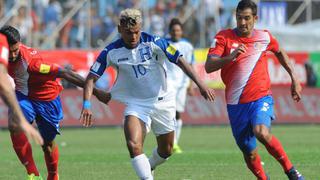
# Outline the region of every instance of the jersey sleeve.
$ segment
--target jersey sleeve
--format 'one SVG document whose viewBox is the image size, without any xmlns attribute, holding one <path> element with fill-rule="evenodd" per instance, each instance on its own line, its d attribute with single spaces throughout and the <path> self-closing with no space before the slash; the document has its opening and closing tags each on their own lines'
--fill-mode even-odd
<svg viewBox="0 0 320 180">
<path fill-rule="evenodd" d="M 212 56 L 216 56 L 221 57 L 223 54 L 225 49 L 226 43 L 225 37 L 221 32 L 219 33 L 215 36 L 213 43 L 212 41 L 212 43 L 210 48 L 209 49 L 208 53 L 208 57 Z"/>
<path fill-rule="evenodd" d="M 32 74 L 36 74 L 41 76 L 45 76 L 49 78 L 47 79 L 52 79 L 52 80 L 56 78 L 59 72 L 61 67 L 57 64 L 53 64 L 51 63 L 45 62 L 37 51 L 34 50 L 30 52 L 30 54 L 29 58 L 31 58 L 31 60 L 28 67 L 28 72 Z"/>
<path fill-rule="evenodd" d="M 105 70 L 109 65 L 111 63 L 108 63 L 108 52 L 109 52 L 107 48 L 105 48 L 105 49 L 101 51 L 101 52 L 97 58 L 95 62 L 91 67 L 90 69 L 90 73 L 95 75 L 99 77 L 102 76 Z"/>
<path fill-rule="evenodd" d="M 156 49 L 156 53 L 160 53 L 161 50 L 166 56 L 169 61 L 173 63 L 177 63 L 178 61 L 178 59 L 181 55 L 181 53 L 171 44 L 166 40 L 162 38 L 156 37 L 154 42 L 157 48 Z"/>
<path fill-rule="evenodd" d="M 270 37 L 270 42 L 267 48 L 267 50 L 272 52 L 275 53 L 279 52 L 279 44 L 275 37 L 273 37 L 269 31 L 267 31 Z"/>
</svg>

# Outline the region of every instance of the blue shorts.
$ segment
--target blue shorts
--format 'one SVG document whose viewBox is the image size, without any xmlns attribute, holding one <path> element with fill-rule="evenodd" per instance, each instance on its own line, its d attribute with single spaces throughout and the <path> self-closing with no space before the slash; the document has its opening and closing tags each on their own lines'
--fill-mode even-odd
<svg viewBox="0 0 320 180">
<path fill-rule="evenodd" d="M 16 91 L 16 93 L 17 99 L 22 110 L 27 120 L 32 124 L 35 119 L 40 133 L 46 142 L 47 141 L 51 141 L 55 139 L 57 133 L 58 135 L 59 133 L 59 123 L 63 118 L 63 114 L 62 105 L 60 100 L 60 96 L 59 96 L 55 99 L 51 101 L 38 101 L 29 99 L 28 97 L 24 95 L 20 92 Z"/>
<path fill-rule="evenodd" d="M 232 130 L 232 132 L 238 146 L 244 153 L 248 153 L 255 149 L 257 145 L 256 142 L 256 138 L 253 132 L 253 127 L 257 125 L 261 125 L 262 124 L 270 128 L 271 124 L 271 121 L 275 119 L 273 107 L 274 104 L 272 96 L 268 95 L 257 100 L 253 102 L 243 104 L 231 105 L 227 105 L 227 109 Z"/>
</svg>

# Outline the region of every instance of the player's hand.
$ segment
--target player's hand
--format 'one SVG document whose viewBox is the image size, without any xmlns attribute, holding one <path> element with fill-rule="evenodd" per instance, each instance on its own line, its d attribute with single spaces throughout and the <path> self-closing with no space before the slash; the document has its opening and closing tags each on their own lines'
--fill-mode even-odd
<svg viewBox="0 0 320 180">
<path fill-rule="evenodd" d="M 230 55 L 230 57 L 229 55 L 230 60 L 234 61 L 239 55 L 244 54 L 246 53 L 247 49 L 247 48 L 244 44 L 240 44 Z"/>
<path fill-rule="evenodd" d="M 293 80 L 291 86 L 291 94 L 294 101 L 299 102 L 301 99 L 301 94 L 302 88 L 299 81 L 297 80 Z"/>
<path fill-rule="evenodd" d="M 199 88 L 201 94 L 206 100 L 211 101 L 213 102 L 215 98 L 215 94 L 213 89 L 206 87 L 202 88 Z"/>
<path fill-rule="evenodd" d="M 94 95 L 96 96 L 98 100 L 107 105 L 108 105 L 108 104 L 111 99 L 111 93 L 103 91 L 104 90 L 99 89 L 95 89 Z"/>
<path fill-rule="evenodd" d="M 92 113 L 90 109 L 83 108 L 80 116 L 80 122 L 81 122 L 83 126 L 88 127 L 92 125 Z"/>
<path fill-rule="evenodd" d="M 30 124 L 25 120 L 24 119 L 21 123 L 21 129 L 25 132 L 26 136 L 30 138 L 36 142 L 37 144 L 42 145 L 44 144 L 43 139 L 38 131 Z"/>
</svg>

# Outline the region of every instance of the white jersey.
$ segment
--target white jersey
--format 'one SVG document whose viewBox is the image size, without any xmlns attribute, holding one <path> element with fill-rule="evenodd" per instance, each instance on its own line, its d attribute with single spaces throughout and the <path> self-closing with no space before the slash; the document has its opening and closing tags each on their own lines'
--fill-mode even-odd
<svg viewBox="0 0 320 180">
<path fill-rule="evenodd" d="M 168 69 L 168 85 L 175 89 L 186 88 L 189 86 L 190 81 L 189 77 L 185 74 L 181 68 L 176 65 L 171 63 L 167 63 Z M 182 39 L 179 41 L 175 42 L 170 39 L 168 39 L 168 42 L 173 45 L 176 49 L 180 51 L 184 58 L 187 62 L 188 63 L 192 65 L 194 64 L 194 60 L 193 51 L 194 49 L 192 45 L 187 40 L 183 39 Z"/>
<path fill-rule="evenodd" d="M 111 90 L 112 98 L 126 104 L 141 104 L 145 105 L 147 104 L 151 105 L 158 100 L 171 95 L 167 89 L 167 63 L 164 61 L 169 61 L 172 63 L 176 63 L 181 53 L 177 50 L 164 39 L 142 32 L 141 35 L 140 42 L 136 48 L 130 49 L 126 48 L 122 39 L 121 38 L 110 44 L 101 52 L 96 61 L 92 66 L 89 72 L 100 77 L 108 66 L 114 67 L 117 71 L 117 78 L 114 85 Z M 175 98 L 173 94 L 171 98 Z"/>
</svg>

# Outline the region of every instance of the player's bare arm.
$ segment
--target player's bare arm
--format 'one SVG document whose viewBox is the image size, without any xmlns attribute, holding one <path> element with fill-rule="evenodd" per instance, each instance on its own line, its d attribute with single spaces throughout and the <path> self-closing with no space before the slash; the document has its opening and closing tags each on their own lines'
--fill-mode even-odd
<svg viewBox="0 0 320 180">
<path fill-rule="evenodd" d="M 220 69 L 225 65 L 233 61 L 241 54 L 247 53 L 246 52 L 247 48 L 244 44 L 240 44 L 230 55 L 222 57 L 212 56 L 208 57 L 205 64 L 205 69 L 207 73 L 210 73 L 216 71 Z"/>
<path fill-rule="evenodd" d="M 63 78 L 69 82 L 70 82 L 78 86 L 83 88 L 85 83 L 85 79 L 81 76 L 74 72 L 74 71 L 66 69 L 60 69 L 58 76 L 59 78 Z M 111 97 L 111 94 L 95 87 L 93 89 L 93 93 L 97 98 L 100 101 L 106 104 L 110 101 Z"/>
<path fill-rule="evenodd" d="M 301 98 L 301 94 L 302 88 L 300 84 L 300 82 L 296 76 L 294 72 L 294 70 L 290 62 L 289 58 L 287 54 L 284 50 L 280 48 L 279 52 L 275 53 L 276 56 L 280 63 L 285 69 L 288 73 L 292 81 L 291 88 L 291 94 L 294 101 L 299 102 Z"/>
<path fill-rule="evenodd" d="M 11 86 L 9 80 L 7 76 L 7 72 L 6 67 L 3 66 L 5 65 L 0 64 L 0 88 L 1 96 L 4 101 L 8 106 L 8 108 L 12 110 L 13 114 L 13 118 L 10 118 L 9 123 L 9 128 L 13 128 L 16 130 L 25 132 L 27 136 L 34 140 L 37 144 L 43 145 L 43 140 L 41 136 L 38 131 L 33 128 L 27 121 L 24 116 L 17 102 L 16 97 L 14 93 L 14 91 Z"/>
<path fill-rule="evenodd" d="M 214 94 L 214 90 L 207 87 L 199 78 L 196 74 L 191 65 L 186 62 L 183 57 L 179 57 L 178 60 L 177 64 L 190 78 L 191 79 L 196 83 L 199 88 L 200 92 L 205 99 L 210 101 L 214 101 L 215 96 Z"/>
<path fill-rule="evenodd" d="M 91 105 L 90 100 L 93 93 L 94 85 L 94 84 L 98 78 L 98 77 L 94 75 L 89 73 L 89 74 L 86 79 L 84 87 L 83 102 L 83 108 L 80 116 L 80 120 L 83 125 L 83 126 L 88 127 L 92 125 L 92 116 Z"/>
</svg>

